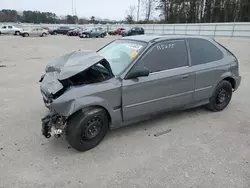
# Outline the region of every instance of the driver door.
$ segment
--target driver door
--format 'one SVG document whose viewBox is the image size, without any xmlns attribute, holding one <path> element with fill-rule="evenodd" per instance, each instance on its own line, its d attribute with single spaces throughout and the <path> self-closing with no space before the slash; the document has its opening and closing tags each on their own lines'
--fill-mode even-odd
<svg viewBox="0 0 250 188">
<path fill-rule="evenodd" d="M 149 76 L 145 77 L 140 77 L 132 79 L 124 79 L 122 90 L 123 92 L 122 97 L 123 119 L 124 121 L 128 121 L 138 117 L 153 114 L 183 106 L 192 102 L 195 80 L 195 75 L 188 62 L 188 58 L 185 40 L 177 40 L 173 41 L 165 41 L 155 45 L 136 63 L 134 67 L 139 66 L 144 66 L 150 70 Z"/>
</svg>

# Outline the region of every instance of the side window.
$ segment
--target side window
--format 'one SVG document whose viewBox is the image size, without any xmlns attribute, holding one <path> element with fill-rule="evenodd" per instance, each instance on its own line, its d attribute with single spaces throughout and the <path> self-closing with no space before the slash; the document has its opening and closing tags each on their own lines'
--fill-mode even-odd
<svg viewBox="0 0 250 188">
<path fill-rule="evenodd" d="M 189 45 L 191 57 L 192 63 L 194 65 L 198 65 L 207 63 L 219 60 L 223 58 L 223 54 L 215 45 L 208 41 L 204 39 L 195 39 L 189 38 L 191 39 L 187 39 Z"/>
<path fill-rule="evenodd" d="M 12 26 L 8 26 L 8 29 L 12 29 L 13 27 Z"/>
<path fill-rule="evenodd" d="M 162 71 L 181 67 L 188 66 L 188 58 L 187 53 L 186 44 L 184 40 L 175 40 L 173 41 L 167 41 L 159 43 L 152 47 L 150 51 L 140 60 L 140 64 L 141 63 L 150 70 L 150 73 Z"/>
<path fill-rule="evenodd" d="M 3 25 L 2 29 L 6 29 L 8 27 L 4 26 Z"/>
</svg>

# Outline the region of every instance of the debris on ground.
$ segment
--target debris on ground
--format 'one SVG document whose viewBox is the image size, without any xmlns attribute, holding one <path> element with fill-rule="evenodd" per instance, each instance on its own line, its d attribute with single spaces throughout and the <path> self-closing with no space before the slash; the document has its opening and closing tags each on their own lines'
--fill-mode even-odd
<svg viewBox="0 0 250 188">
<path fill-rule="evenodd" d="M 0 64 L 0 68 L 6 68 L 8 66 L 4 64 Z M 17 65 L 15 64 L 13 65 L 8 65 L 9 68 L 10 67 L 15 67 Z"/>
<path fill-rule="evenodd" d="M 170 132 L 173 130 L 170 129 L 165 131 L 164 131 L 154 134 L 155 137 L 157 137 Z"/>
</svg>

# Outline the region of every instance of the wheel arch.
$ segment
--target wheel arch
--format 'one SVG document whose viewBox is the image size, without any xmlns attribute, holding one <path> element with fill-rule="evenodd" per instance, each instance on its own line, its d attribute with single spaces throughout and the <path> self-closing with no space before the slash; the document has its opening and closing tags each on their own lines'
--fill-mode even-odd
<svg viewBox="0 0 250 188">
<path fill-rule="evenodd" d="M 231 78 L 230 76 L 225 78 L 222 80 L 228 81 L 231 85 L 234 90 L 236 85 L 236 81 L 232 76 Z"/>
<path fill-rule="evenodd" d="M 112 118 L 109 112 L 104 106 L 98 105 L 89 105 L 91 106 L 86 106 L 80 109 L 79 109 L 70 115 L 68 118 L 69 119 L 79 113 L 83 113 L 89 110 L 97 109 L 101 109 L 105 111 L 108 117 L 109 121 L 109 127 L 112 123 Z"/>
</svg>

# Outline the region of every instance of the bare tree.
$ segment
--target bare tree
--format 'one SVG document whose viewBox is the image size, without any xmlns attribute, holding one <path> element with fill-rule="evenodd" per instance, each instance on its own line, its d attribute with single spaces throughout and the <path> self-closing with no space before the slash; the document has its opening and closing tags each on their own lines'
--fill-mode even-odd
<svg viewBox="0 0 250 188">
<path fill-rule="evenodd" d="M 145 21 L 146 21 L 148 22 L 151 18 L 156 8 L 155 6 L 156 0 L 142 0 L 143 9 L 143 13 L 145 17 Z"/>
<path fill-rule="evenodd" d="M 133 23 L 135 19 L 135 15 L 136 7 L 137 6 L 131 5 L 127 8 L 129 9 L 126 11 L 126 18 L 125 18 L 128 23 Z"/>
</svg>

